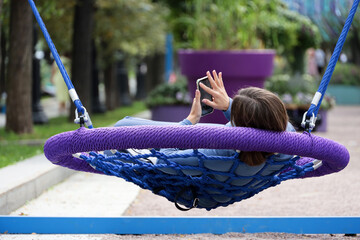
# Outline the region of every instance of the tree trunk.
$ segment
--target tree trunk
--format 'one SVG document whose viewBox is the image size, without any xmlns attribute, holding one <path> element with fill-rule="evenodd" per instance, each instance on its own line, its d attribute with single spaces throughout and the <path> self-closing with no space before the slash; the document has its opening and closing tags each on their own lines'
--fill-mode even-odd
<svg viewBox="0 0 360 240">
<path fill-rule="evenodd" d="M 118 105 L 117 96 L 118 98 L 117 90 L 115 66 L 115 63 L 110 63 L 112 64 L 108 64 L 104 71 L 104 79 L 106 100 L 106 109 L 109 110 L 114 110 Z"/>
<path fill-rule="evenodd" d="M 136 79 L 137 83 L 136 96 L 135 98 L 138 100 L 142 100 L 146 99 L 147 95 L 146 90 L 146 79 L 147 67 L 144 61 L 141 60 L 136 66 Z"/>
<path fill-rule="evenodd" d="M 6 47 L 6 38 L 3 30 L 2 28 L 0 35 L 1 35 L 0 38 L 0 100 L 1 98 L 1 94 L 4 92 L 6 92 L 6 80 L 5 82 L 6 76 L 5 78 L 6 65 L 4 59 L 5 59 L 7 54 Z"/>
<path fill-rule="evenodd" d="M 92 112 L 95 113 L 102 113 L 106 112 L 105 106 L 100 102 L 99 83 L 100 85 L 99 74 L 99 70 L 97 62 L 97 50 L 95 45 L 95 41 L 93 39 L 92 44 L 92 58 L 91 56 L 92 64 L 92 90 L 91 88 L 92 94 Z"/>
<path fill-rule="evenodd" d="M 146 79 L 146 88 L 148 94 L 151 91 L 157 86 L 162 83 L 165 82 L 165 71 L 164 54 L 156 53 L 156 54 L 146 57 L 145 61 L 146 61 L 147 68 Z"/>
<path fill-rule="evenodd" d="M 3 100 L 2 97 L 2 93 L 5 92 L 5 60 L 4 62 L 5 56 L 5 50 L 4 52 L 5 44 L 5 39 L 3 33 L 2 23 L 0 20 L 0 113 L 1 111 L 2 103 L 1 101 Z M 1 16 L 3 0 L 0 0 L 0 16 Z"/>
<path fill-rule="evenodd" d="M 116 78 L 118 90 L 118 105 L 121 106 L 127 106 L 131 105 L 131 100 L 129 90 L 129 84 L 128 73 L 125 65 L 125 61 L 126 60 L 122 59 L 117 61 L 116 68 Z"/>
<path fill-rule="evenodd" d="M 45 113 L 41 104 L 41 74 L 40 59 L 36 57 L 36 45 L 38 41 L 38 38 L 37 25 L 34 24 L 33 29 L 33 50 L 32 71 L 32 113 L 33 123 L 36 124 L 44 124 L 48 123 L 48 119 Z"/>
<path fill-rule="evenodd" d="M 6 129 L 13 131 L 18 134 L 29 133 L 33 131 L 31 100 L 31 88 L 32 76 L 31 72 L 32 58 L 32 23 L 33 25 L 32 14 L 29 4 L 26 0 L 12 0 L 10 7 L 10 39 L 8 73 L 8 88 Z"/>
<path fill-rule="evenodd" d="M 78 0 L 75 7 L 74 26 L 73 42 L 72 65 L 72 78 L 73 84 L 75 88 L 84 107 L 86 107 L 88 112 L 91 113 L 91 93 L 92 79 L 91 75 L 92 71 L 91 54 L 93 27 L 94 0 Z M 74 104 L 72 104 L 70 115 L 70 121 L 73 121 L 74 117 Z"/>
</svg>

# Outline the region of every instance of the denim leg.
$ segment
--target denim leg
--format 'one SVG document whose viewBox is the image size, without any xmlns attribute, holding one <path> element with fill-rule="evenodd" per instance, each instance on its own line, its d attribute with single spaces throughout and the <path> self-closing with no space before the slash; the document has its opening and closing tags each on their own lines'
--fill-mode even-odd
<svg viewBox="0 0 360 240">
<path fill-rule="evenodd" d="M 126 126 L 131 126 L 150 125 L 157 126 L 168 125 L 178 125 L 178 123 L 174 122 L 155 121 L 151 120 L 134 117 L 128 116 L 126 116 L 126 117 L 120 120 L 114 125 L 115 127 Z"/>
<path fill-rule="evenodd" d="M 139 118 L 135 117 L 127 116 L 117 122 L 114 126 L 116 127 L 125 126 L 134 126 L 147 125 L 158 126 L 175 125 L 179 125 L 179 123 L 177 122 L 156 121 L 154 121 L 152 120 Z M 225 126 L 222 124 L 202 123 L 200 123 L 196 125 L 198 125 L 205 126 L 203 125 L 210 126 Z"/>
</svg>

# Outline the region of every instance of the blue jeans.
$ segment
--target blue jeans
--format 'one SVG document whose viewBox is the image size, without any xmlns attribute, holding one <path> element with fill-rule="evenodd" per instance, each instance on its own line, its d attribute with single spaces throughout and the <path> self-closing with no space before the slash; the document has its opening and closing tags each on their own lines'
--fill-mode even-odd
<svg viewBox="0 0 360 240">
<path fill-rule="evenodd" d="M 145 119 L 135 117 L 127 116 L 117 122 L 114 126 L 116 127 L 125 126 L 132 126 L 149 125 L 156 126 L 175 125 L 189 125 L 189 122 L 185 120 L 184 120 L 180 122 L 170 122 L 160 121 L 156 121 Z M 201 123 L 203 124 L 198 124 L 201 125 L 221 126 L 225 126 L 224 125 L 220 124 L 215 124 L 205 123 Z"/>
</svg>

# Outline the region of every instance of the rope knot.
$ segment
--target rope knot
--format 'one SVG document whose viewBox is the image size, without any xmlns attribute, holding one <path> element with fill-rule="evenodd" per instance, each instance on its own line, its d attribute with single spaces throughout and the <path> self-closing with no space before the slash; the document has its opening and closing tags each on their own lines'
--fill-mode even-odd
<svg viewBox="0 0 360 240">
<path fill-rule="evenodd" d="M 281 180 L 282 182 L 281 178 L 278 177 L 280 176 L 275 175 L 274 177 L 273 175 L 273 186 L 280 184 Z"/>
</svg>

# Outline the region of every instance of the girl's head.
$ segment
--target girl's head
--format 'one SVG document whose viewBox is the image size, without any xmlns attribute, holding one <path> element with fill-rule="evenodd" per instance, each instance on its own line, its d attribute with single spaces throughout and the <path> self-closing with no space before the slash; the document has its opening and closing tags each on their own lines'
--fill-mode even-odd
<svg viewBox="0 0 360 240">
<path fill-rule="evenodd" d="M 232 125 L 240 127 L 248 127 L 276 131 L 285 131 L 288 123 L 288 115 L 284 104 L 276 95 L 271 92 L 264 89 L 253 87 L 240 89 L 233 100 L 231 111 L 231 121 Z M 241 160 L 251 166 L 258 165 L 262 163 L 266 160 L 266 156 L 270 153 L 260 152 L 241 152 L 240 157 Z"/>
</svg>

